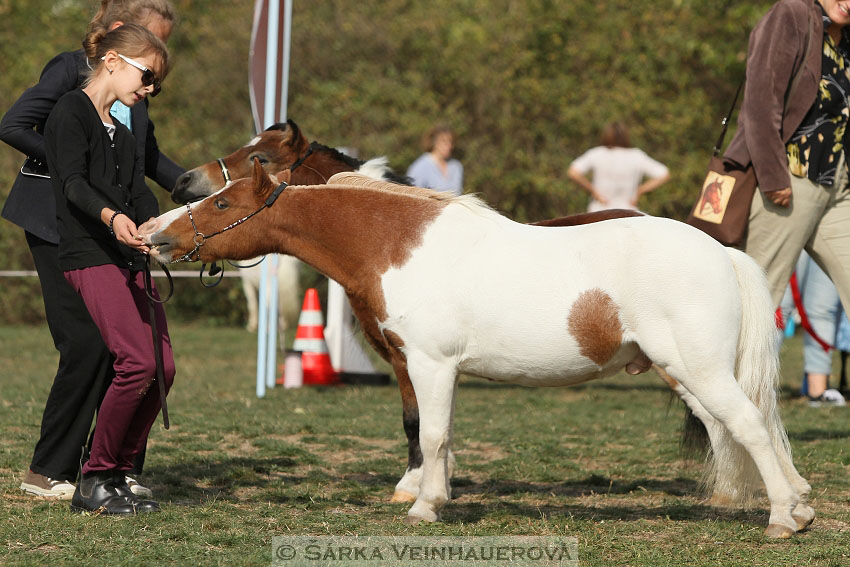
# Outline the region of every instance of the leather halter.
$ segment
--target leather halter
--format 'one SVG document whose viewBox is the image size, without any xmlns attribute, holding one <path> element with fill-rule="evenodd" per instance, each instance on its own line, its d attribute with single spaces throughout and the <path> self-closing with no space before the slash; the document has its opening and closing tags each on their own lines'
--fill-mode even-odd
<svg viewBox="0 0 850 567">
<path fill-rule="evenodd" d="M 238 226 L 259 213 L 266 208 L 271 207 L 288 185 L 286 182 L 281 182 L 258 209 L 225 227 L 213 233 L 206 235 L 198 230 L 192 214 L 190 204 L 186 204 L 187 212 L 194 231 L 193 241 L 195 245 L 193 250 L 174 260 L 174 262 L 193 261 L 192 256 L 196 256 L 195 260 L 200 260 L 199 251 L 201 247 L 205 244 L 206 240 L 230 230 Z"/>
<path fill-rule="evenodd" d="M 232 180 L 229 171 L 226 166 L 222 158 L 218 158 L 217 161 L 226 184 L 230 184 Z"/>
<path fill-rule="evenodd" d="M 313 152 L 313 144 L 311 143 L 308 148 L 307 152 L 302 156 L 297 159 L 290 168 L 290 172 L 292 172 L 298 167 L 303 164 L 303 163 Z"/>
<path fill-rule="evenodd" d="M 217 162 L 220 168 L 225 184 L 231 183 L 232 179 L 229 171 L 223 159 L 218 157 Z M 298 167 L 313 153 L 313 144 L 310 144 L 306 153 L 297 159 L 290 168 L 290 171 L 294 171 Z"/>
</svg>

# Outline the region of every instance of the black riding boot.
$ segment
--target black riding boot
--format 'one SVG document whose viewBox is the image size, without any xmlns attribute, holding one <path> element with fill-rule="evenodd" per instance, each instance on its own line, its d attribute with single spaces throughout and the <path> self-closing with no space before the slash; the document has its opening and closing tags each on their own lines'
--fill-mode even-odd
<svg viewBox="0 0 850 567">
<path fill-rule="evenodd" d="M 123 497 L 126 501 L 134 506 L 137 513 L 148 513 L 160 511 L 160 506 L 156 501 L 143 499 L 133 493 L 127 484 L 124 471 L 113 471 L 112 483 L 119 495 Z"/>
<path fill-rule="evenodd" d="M 78 512 L 88 511 L 106 515 L 134 515 L 136 511 L 135 507 L 122 496 L 118 492 L 113 483 L 113 477 L 114 471 L 98 471 L 82 475 L 81 479 L 78 483 L 71 502 L 71 510 Z"/>
</svg>

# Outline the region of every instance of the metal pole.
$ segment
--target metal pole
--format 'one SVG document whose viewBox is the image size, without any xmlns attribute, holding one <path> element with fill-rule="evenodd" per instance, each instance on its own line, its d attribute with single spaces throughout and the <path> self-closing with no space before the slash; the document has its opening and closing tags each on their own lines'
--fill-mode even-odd
<svg viewBox="0 0 850 567">
<path fill-rule="evenodd" d="M 283 61 L 281 69 L 282 76 L 281 87 L 280 122 L 284 122 L 287 118 L 288 104 L 288 84 L 290 61 L 291 27 L 293 0 L 285 0 L 284 5 L 284 25 L 283 48 Z"/>
<path fill-rule="evenodd" d="M 267 383 L 267 375 L 269 371 L 269 362 L 273 355 L 268 352 L 275 353 L 276 347 L 269 348 L 270 338 L 269 325 L 276 325 L 276 313 L 270 318 L 268 302 L 270 292 L 276 296 L 277 289 L 270 290 L 267 279 L 269 274 L 268 262 L 263 262 L 261 273 L 259 297 L 258 346 L 257 369 L 257 397 L 264 397 Z M 264 95 L 263 128 L 267 128 L 275 122 L 275 99 L 277 83 L 279 19 L 279 0 L 269 0 L 268 9 L 266 50 L 265 91 Z M 273 373 L 274 364 L 272 361 L 271 368 Z"/>
<path fill-rule="evenodd" d="M 269 264 L 268 268 L 269 274 L 269 288 L 267 328 L 267 361 L 265 381 L 267 388 L 271 389 L 275 388 L 276 376 L 277 338 L 278 328 L 278 274 L 279 256 L 276 254 L 270 254 L 267 258 L 265 263 Z"/>
<path fill-rule="evenodd" d="M 258 398 L 264 397 L 266 389 L 265 374 L 265 367 L 267 359 L 266 351 L 267 343 L 265 339 L 265 335 L 268 325 L 267 326 L 268 313 L 265 307 L 267 291 L 266 280 L 268 269 L 268 262 L 263 261 L 261 265 L 261 273 L 258 294 L 259 307 L 258 312 L 258 345 L 257 360 L 256 393 Z"/>
</svg>

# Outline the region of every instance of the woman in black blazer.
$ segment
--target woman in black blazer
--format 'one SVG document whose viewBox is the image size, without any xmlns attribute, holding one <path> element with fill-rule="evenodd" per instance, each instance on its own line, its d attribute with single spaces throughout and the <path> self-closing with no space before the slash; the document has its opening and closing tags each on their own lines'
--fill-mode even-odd
<svg viewBox="0 0 850 567">
<path fill-rule="evenodd" d="M 2 211 L 3 217 L 23 228 L 40 280 L 48 325 L 56 347 L 60 354 L 59 365 L 43 414 L 40 436 L 28 471 L 20 487 L 26 492 L 52 498 L 70 499 L 73 493 L 82 447 L 86 444 L 94 415 L 113 376 L 112 357 L 80 297 L 65 280 L 60 268 L 55 200 L 47 170 L 43 132 L 47 117 L 60 97 L 81 85 L 89 64 L 83 50 L 59 54 L 46 65 L 37 84 L 24 92 L 0 120 L 0 139 L 28 156 L 26 173 L 19 174 Z M 166 42 L 172 28 L 174 13 L 168 0 L 114 0 L 104 2 L 88 27 L 112 29 L 126 23 L 139 22 Z M 137 161 L 144 169 L 143 173 L 170 191 L 184 170 L 160 152 L 147 111 L 148 98 L 131 108 L 131 128 L 134 136 Z M 150 498 L 151 492 L 129 476 L 130 487 L 136 493 Z M 144 451 L 136 460 L 133 474 L 141 474 L 144 461 Z"/>
</svg>

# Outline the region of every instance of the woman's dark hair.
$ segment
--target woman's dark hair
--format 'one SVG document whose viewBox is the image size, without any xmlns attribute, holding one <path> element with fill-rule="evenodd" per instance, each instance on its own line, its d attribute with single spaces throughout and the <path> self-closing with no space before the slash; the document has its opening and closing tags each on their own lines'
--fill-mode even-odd
<svg viewBox="0 0 850 567">
<path fill-rule="evenodd" d="M 601 142 L 603 146 L 610 147 L 622 147 L 627 148 L 631 147 L 628 128 L 624 123 L 617 121 L 606 124 L 601 133 Z"/>
<path fill-rule="evenodd" d="M 432 127 L 424 134 L 421 141 L 423 150 L 430 153 L 433 149 L 437 137 L 442 134 L 450 134 L 454 140 L 454 134 L 451 128 L 445 125 L 440 124 Z"/>
</svg>

